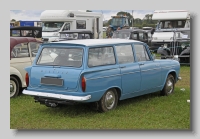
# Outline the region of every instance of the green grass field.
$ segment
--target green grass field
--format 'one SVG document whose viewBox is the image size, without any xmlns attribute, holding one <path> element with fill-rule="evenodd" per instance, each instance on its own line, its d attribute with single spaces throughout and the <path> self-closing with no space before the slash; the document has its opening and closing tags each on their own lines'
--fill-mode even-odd
<svg viewBox="0 0 200 139">
<path fill-rule="evenodd" d="M 130 130 L 139 129 L 183 129 L 190 130 L 190 103 L 187 102 L 187 99 L 190 99 L 190 67 L 182 65 L 180 75 L 183 79 L 177 83 L 174 92 L 174 94 L 167 97 L 165 96 L 160 96 L 159 92 L 129 99 L 120 101 L 116 109 L 112 111 L 104 113 L 99 113 L 93 110 L 89 109 L 87 105 L 80 105 L 69 106 L 58 108 L 50 108 L 35 102 L 33 98 L 25 95 L 21 95 L 16 98 L 10 99 L 10 129 L 82 129 L 80 130 L 87 129 L 132 129 Z M 180 91 L 183 87 L 186 91 Z"/>
</svg>

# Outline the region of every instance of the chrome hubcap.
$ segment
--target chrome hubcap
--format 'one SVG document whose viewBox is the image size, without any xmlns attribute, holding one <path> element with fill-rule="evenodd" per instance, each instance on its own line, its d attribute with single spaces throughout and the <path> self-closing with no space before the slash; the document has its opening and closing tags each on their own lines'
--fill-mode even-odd
<svg viewBox="0 0 200 139">
<path fill-rule="evenodd" d="M 171 94 L 173 90 L 173 82 L 170 78 L 170 80 L 168 80 L 166 88 L 168 94 Z"/>
<path fill-rule="evenodd" d="M 10 97 L 11 97 L 15 94 L 16 90 L 16 85 L 14 81 L 10 80 Z"/>
<path fill-rule="evenodd" d="M 107 92 L 107 93 L 105 97 L 105 104 L 107 109 L 112 109 L 115 103 L 115 96 L 113 92 L 111 91 Z"/>
</svg>

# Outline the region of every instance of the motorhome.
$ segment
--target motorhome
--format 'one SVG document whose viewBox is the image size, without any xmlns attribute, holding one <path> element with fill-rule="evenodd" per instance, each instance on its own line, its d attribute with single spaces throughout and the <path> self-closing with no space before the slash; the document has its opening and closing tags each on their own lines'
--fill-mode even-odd
<svg viewBox="0 0 200 139">
<path fill-rule="evenodd" d="M 190 12 L 186 10 L 155 10 L 153 14 L 152 20 L 157 20 L 158 22 L 156 26 L 155 32 L 153 33 L 151 45 L 151 50 L 155 51 L 156 52 L 158 48 L 162 46 L 166 46 L 170 45 L 170 42 L 174 41 L 175 36 L 178 38 L 190 38 Z"/>
<path fill-rule="evenodd" d="M 94 34 L 94 38 L 96 39 L 101 38 L 99 39 L 103 38 L 103 14 L 101 13 L 92 12 L 88 12 L 81 10 L 46 10 L 41 13 L 40 20 L 41 20 L 43 24 L 42 29 L 42 37 L 44 42 L 48 42 L 49 38 L 52 37 L 58 37 L 58 39 L 60 35 L 59 34 L 60 31 L 71 30 L 80 30 L 78 29 L 85 30 L 89 30 L 93 32 Z"/>
</svg>

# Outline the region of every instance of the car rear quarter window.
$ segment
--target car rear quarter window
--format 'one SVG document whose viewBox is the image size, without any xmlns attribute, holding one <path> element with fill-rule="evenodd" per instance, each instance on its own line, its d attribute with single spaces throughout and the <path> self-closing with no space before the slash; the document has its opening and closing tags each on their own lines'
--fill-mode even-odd
<svg viewBox="0 0 200 139">
<path fill-rule="evenodd" d="M 113 47 L 107 46 L 109 47 L 105 47 L 91 48 L 89 49 L 88 60 L 88 67 L 93 67 L 100 66 L 111 65 L 116 63 L 115 60 L 114 52 Z"/>
<path fill-rule="evenodd" d="M 119 64 L 128 63 L 134 62 L 134 59 L 132 47 L 131 45 L 121 45 L 119 46 L 115 46 L 117 56 L 118 60 L 118 62 Z"/>
<path fill-rule="evenodd" d="M 11 58 L 17 58 L 30 57 L 28 46 L 28 43 L 21 43 L 17 45 L 12 49 L 11 56 Z"/>
<path fill-rule="evenodd" d="M 138 61 L 149 61 L 150 59 L 145 46 L 141 44 L 135 44 L 134 47 L 136 55 Z"/>
</svg>

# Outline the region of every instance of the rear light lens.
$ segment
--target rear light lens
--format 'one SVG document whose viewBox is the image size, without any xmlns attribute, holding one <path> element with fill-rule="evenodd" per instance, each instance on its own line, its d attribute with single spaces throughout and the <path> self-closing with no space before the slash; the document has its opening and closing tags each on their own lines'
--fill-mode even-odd
<svg viewBox="0 0 200 139">
<path fill-rule="evenodd" d="M 29 77 L 28 73 L 26 73 L 25 78 L 26 84 L 28 88 L 29 82 Z"/>
<path fill-rule="evenodd" d="M 81 86 L 82 84 L 82 91 L 85 92 L 86 88 L 86 81 L 85 77 L 82 77 Z"/>
</svg>

